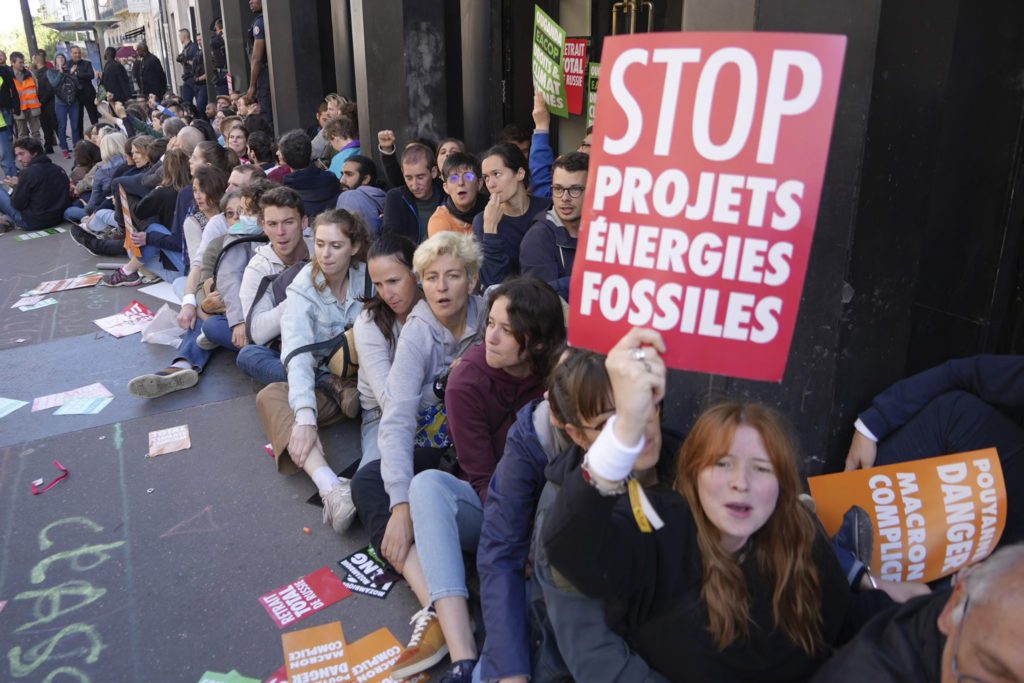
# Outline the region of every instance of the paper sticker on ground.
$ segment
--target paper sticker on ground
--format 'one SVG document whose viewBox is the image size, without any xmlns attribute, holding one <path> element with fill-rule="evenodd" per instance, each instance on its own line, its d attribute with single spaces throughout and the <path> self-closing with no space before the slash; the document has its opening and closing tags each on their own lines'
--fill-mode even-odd
<svg viewBox="0 0 1024 683">
<path fill-rule="evenodd" d="M 35 288 L 23 294 L 22 296 L 31 296 L 94 286 L 102 280 L 102 274 L 97 272 L 84 274 L 73 278 L 42 282 Z"/>
<path fill-rule="evenodd" d="M 112 397 L 113 395 L 101 382 L 89 385 L 64 392 L 38 397 L 33 400 L 32 411 L 35 412 L 61 406 L 67 401 L 74 398 L 89 398 Z"/>
<path fill-rule="evenodd" d="M 153 457 L 191 448 L 190 434 L 188 424 L 149 433 L 149 449 L 148 456 Z"/>
<path fill-rule="evenodd" d="M 8 415 L 26 405 L 29 402 L 15 399 L 4 398 L 0 397 L 0 418 L 6 417 Z"/>
<path fill-rule="evenodd" d="M 11 308 L 20 308 L 24 306 L 30 306 L 40 302 L 46 298 L 45 295 L 36 295 L 34 296 L 30 296 L 22 297 L 11 306 Z"/>
<path fill-rule="evenodd" d="M 54 412 L 54 415 L 75 415 L 96 414 L 102 411 L 113 399 L 113 397 L 101 397 L 89 398 L 87 397 L 70 399 Z"/>
<path fill-rule="evenodd" d="M 344 585 L 351 591 L 380 599 L 386 598 L 394 585 L 394 581 L 389 581 L 380 585 L 374 580 L 384 573 L 384 567 L 373 556 L 369 548 L 356 552 L 338 562 L 339 566 L 348 572 Z"/>
<path fill-rule="evenodd" d="M 259 598 L 260 602 L 279 628 L 283 628 L 323 609 L 347 597 L 352 594 L 328 566 L 320 569 Z"/>
<path fill-rule="evenodd" d="M 62 227 L 55 227 L 46 229 L 33 231 L 13 237 L 15 241 L 25 241 L 62 233 L 66 232 L 66 229 Z"/>
<path fill-rule="evenodd" d="M 345 656 L 346 649 L 343 631 L 339 621 L 323 625 L 283 634 L 282 639 L 286 669 L 289 681 L 336 681 L 340 683 L 352 680 Z"/>
<path fill-rule="evenodd" d="M 983 560 L 997 546 L 1006 522 L 1007 496 L 999 458 L 996 449 L 982 450 L 808 478 L 808 483 L 823 526 L 830 536 L 837 531 L 847 510 L 855 504 L 867 512 L 873 524 L 875 541 L 871 566 L 874 575 L 890 581 L 931 581 L 952 574 L 965 565 Z"/>
<path fill-rule="evenodd" d="M 105 331 L 118 338 L 141 332 L 146 325 L 153 320 L 155 313 L 136 300 L 133 300 L 129 306 L 117 314 L 93 321 Z"/>
<path fill-rule="evenodd" d="M 24 312 L 32 311 L 54 305 L 58 303 L 56 299 L 52 298 L 45 298 L 30 304 L 18 306 L 18 310 Z M 34 296 L 29 298 L 35 298 Z"/>
<path fill-rule="evenodd" d="M 388 674 L 394 663 L 404 649 L 395 636 L 386 628 L 382 628 L 347 646 L 346 657 L 353 680 L 363 683 L 382 683 L 390 680 Z"/>
</svg>

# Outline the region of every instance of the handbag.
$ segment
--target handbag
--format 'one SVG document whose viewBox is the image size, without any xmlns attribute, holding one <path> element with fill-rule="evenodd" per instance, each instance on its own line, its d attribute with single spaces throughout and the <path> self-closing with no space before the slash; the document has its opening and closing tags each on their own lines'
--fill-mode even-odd
<svg viewBox="0 0 1024 683">
<path fill-rule="evenodd" d="M 290 352 L 283 362 L 286 370 L 291 359 L 302 353 L 326 350 L 327 361 L 326 365 L 331 373 L 344 379 L 356 379 L 358 371 L 358 357 L 356 352 L 354 328 L 350 327 L 338 335 L 328 340 L 302 346 Z"/>
</svg>

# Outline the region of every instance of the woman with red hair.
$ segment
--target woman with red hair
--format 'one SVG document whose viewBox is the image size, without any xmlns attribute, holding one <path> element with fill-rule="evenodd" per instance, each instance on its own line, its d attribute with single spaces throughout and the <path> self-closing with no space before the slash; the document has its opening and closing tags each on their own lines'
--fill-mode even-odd
<svg viewBox="0 0 1024 683">
<path fill-rule="evenodd" d="M 701 414 L 680 450 L 674 487 L 646 488 L 647 496 L 628 476 L 644 446 L 644 427 L 664 396 L 666 369 L 660 355 L 665 349 L 659 333 L 635 328 L 614 347 L 605 361 L 613 387 L 615 411 L 587 453 L 581 468 L 567 479 L 545 525 L 543 538 L 552 565 L 585 594 L 603 598 L 611 625 L 652 668 L 673 681 L 803 681 L 872 614 L 892 603 L 881 591 L 853 594 L 820 526 L 799 499 L 801 488 L 793 443 L 781 418 L 771 409 L 755 404 L 723 403 Z"/>
</svg>

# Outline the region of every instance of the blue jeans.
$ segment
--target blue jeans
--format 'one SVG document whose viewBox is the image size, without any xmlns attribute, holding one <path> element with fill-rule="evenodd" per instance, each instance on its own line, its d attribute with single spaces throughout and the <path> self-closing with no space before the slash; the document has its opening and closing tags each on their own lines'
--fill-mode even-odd
<svg viewBox="0 0 1024 683">
<path fill-rule="evenodd" d="M 428 587 L 431 604 L 442 598 L 457 596 L 468 598 L 462 551 L 475 552 L 479 543 L 483 512 L 481 500 L 469 483 L 440 470 L 429 470 L 417 474 L 412 480 L 409 491 L 409 501 L 417 550 Z"/>
<path fill-rule="evenodd" d="M 378 436 L 381 414 L 381 408 L 370 410 L 362 410 L 361 437 L 361 446 L 362 454 L 358 468 L 375 461 L 379 461 L 381 456 L 378 444 Z"/>
<path fill-rule="evenodd" d="M 84 207 L 73 205 L 67 208 L 64 213 L 64 220 L 75 223 L 77 223 L 88 214 Z"/>
<path fill-rule="evenodd" d="M 17 174 L 17 170 L 13 148 L 13 133 L 15 125 L 15 121 L 13 111 L 9 109 L 4 109 L 0 111 L 4 119 L 6 126 L 0 133 L 0 157 L 2 157 L 2 164 L 5 175 L 13 176 Z"/>
<path fill-rule="evenodd" d="M 12 220 L 16 226 L 22 229 L 27 229 L 24 219 L 20 211 L 14 208 L 11 202 L 11 195 L 6 190 L 0 189 L 0 212 Z"/>
<path fill-rule="evenodd" d="M 84 227 L 90 232 L 97 235 L 102 235 L 109 229 L 116 228 L 115 211 L 111 209 L 98 209 L 93 215 L 92 220 Z M 64 217 L 67 218 L 67 212 Z"/>
<path fill-rule="evenodd" d="M 249 344 L 241 349 L 236 360 L 236 364 L 244 373 L 263 384 L 268 384 L 287 381 L 287 375 L 278 352 L 261 345 Z"/>
<path fill-rule="evenodd" d="M 212 341 L 222 347 L 234 351 L 238 351 L 231 341 L 231 330 L 224 315 L 214 315 L 201 322 L 197 320 L 195 327 L 186 331 L 174 361 L 183 360 L 188 361 L 198 373 L 203 371 L 212 354 L 212 350 L 201 349 L 195 341 L 202 332 L 208 340 Z"/>
<path fill-rule="evenodd" d="M 184 257 L 181 251 L 163 249 L 154 245 L 147 244 L 141 247 L 141 261 L 145 267 L 159 275 L 165 280 L 169 282 L 185 274 Z M 154 223 L 146 227 L 145 232 L 171 236 L 171 231 L 163 225 Z M 176 270 L 170 271 L 164 266 L 161 257 L 162 253 Z"/>
<path fill-rule="evenodd" d="M 80 106 L 77 101 L 71 104 L 64 103 L 59 98 L 55 98 L 55 106 L 57 118 L 58 130 L 58 141 L 62 150 L 69 151 L 66 132 L 69 120 L 70 120 L 72 131 L 72 147 L 81 140 L 81 130 L 79 124 L 79 112 Z"/>
</svg>

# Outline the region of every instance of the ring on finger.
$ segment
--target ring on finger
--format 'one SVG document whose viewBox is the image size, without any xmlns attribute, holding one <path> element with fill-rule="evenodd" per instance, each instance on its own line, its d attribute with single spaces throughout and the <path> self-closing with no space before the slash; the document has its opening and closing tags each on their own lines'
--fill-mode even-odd
<svg viewBox="0 0 1024 683">
<path fill-rule="evenodd" d="M 633 349 L 632 355 L 632 359 L 638 361 L 644 361 L 646 357 L 645 349 L 641 348 Z"/>
</svg>

